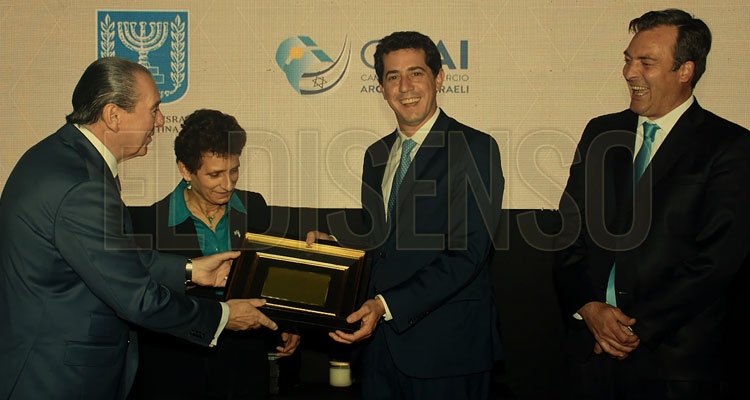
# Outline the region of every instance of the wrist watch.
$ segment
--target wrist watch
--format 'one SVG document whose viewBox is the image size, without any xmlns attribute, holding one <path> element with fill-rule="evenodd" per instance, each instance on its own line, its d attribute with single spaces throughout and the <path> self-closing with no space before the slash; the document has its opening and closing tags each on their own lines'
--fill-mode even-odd
<svg viewBox="0 0 750 400">
<path fill-rule="evenodd" d="M 192 259 L 188 259 L 188 260 L 185 266 L 185 285 L 191 285 L 193 284 L 192 279 L 192 272 L 193 268 Z"/>
</svg>

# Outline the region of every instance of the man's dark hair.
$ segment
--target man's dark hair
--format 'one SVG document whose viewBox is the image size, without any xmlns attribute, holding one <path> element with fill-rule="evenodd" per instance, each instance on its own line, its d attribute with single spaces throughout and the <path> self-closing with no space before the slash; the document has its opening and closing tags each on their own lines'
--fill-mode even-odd
<svg viewBox="0 0 750 400">
<path fill-rule="evenodd" d="M 681 65 L 688 61 L 693 61 L 695 65 L 691 86 L 695 87 L 706 68 L 706 59 L 711 47 L 712 36 L 709 28 L 702 20 L 695 18 L 683 10 L 675 9 L 668 9 L 660 11 L 650 11 L 638 18 L 632 20 L 629 25 L 629 29 L 633 34 L 665 25 L 674 26 L 678 29 L 678 36 L 674 52 L 674 63 L 673 70 L 677 70 Z"/>
<path fill-rule="evenodd" d="M 374 56 L 374 63 L 377 77 L 380 84 L 383 84 L 384 64 L 383 59 L 385 55 L 393 51 L 403 49 L 422 49 L 425 53 L 426 63 L 432 71 L 434 76 L 437 76 L 442 66 L 442 61 L 441 56 L 434 42 L 427 36 L 418 32 L 408 31 L 403 32 L 395 32 L 381 39 L 378 44 Z"/>
<path fill-rule="evenodd" d="M 177 161 L 182 162 L 189 171 L 194 174 L 200 169 L 203 154 L 213 154 L 220 157 L 226 157 L 230 155 L 240 155 L 246 143 L 246 133 L 238 123 L 235 117 L 215 110 L 201 109 L 189 115 L 183 123 L 180 131 L 175 140 L 174 148 Z"/>
<path fill-rule="evenodd" d="M 100 58 L 87 67 L 76 86 L 72 98 L 73 112 L 66 116 L 67 122 L 85 125 L 94 123 L 99 120 L 103 109 L 109 103 L 115 104 L 128 112 L 132 112 L 138 100 L 139 94 L 136 89 L 136 78 L 139 73 L 151 74 L 145 67 L 131 60 L 118 57 Z"/>
</svg>

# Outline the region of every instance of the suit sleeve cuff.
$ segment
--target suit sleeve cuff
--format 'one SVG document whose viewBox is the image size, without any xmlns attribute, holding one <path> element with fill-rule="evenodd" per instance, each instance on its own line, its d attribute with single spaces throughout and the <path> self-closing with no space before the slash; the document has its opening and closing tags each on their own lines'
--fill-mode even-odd
<svg viewBox="0 0 750 400">
<path fill-rule="evenodd" d="M 382 295 L 379 294 L 375 296 L 376 298 L 380 299 L 384 306 L 385 311 L 384 316 L 383 315 L 385 321 L 389 321 L 393 319 L 393 317 L 390 311 L 387 303 L 385 299 Z"/>
<path fill-rule="evenodd" d="M 226 326 L 228 322 L 230 310 L 228 305 L 224 302 L 220 302 L 222 310 L 221 319 L 216 332 L 209 346 L 210 347 L 215 347 L 217 344 L 218 338 L 223 331 Z"/>
</svg>

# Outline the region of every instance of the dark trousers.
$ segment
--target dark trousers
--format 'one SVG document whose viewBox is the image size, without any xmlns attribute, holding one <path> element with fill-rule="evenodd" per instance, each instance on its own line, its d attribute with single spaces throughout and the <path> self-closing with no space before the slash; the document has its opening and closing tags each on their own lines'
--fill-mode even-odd
<svg viewBox="0 0 750 400">
<path fill-rule="evenodd" d="M 417 378 L 408 376 L 401 372 L 394 363 L 386 344 L 382 326 L 378 328 L 364 351 L 361 375 L 363 400 L 437 400 L 441 399 L 452 400 L 484 400 L 488 398 L 491 375 L 490 371 L 474 374 L 458 376 L 437 378 Z"/>
<path fill-rule="evenodd" d="M 567 370 L 569 374 L 567 381 L 567 398 L 571 400 L 659 400 L 663 399 L 686 400 L 708 400 L 719 399 L 720 386 L 718 382 L 665 380 L 641 377 L 634 365 L 626 360 L 620 361 L 605 355 L 592 356 L 587 362 L 580 362 L 572 359 L 567 361 Z"/>
<path fill-rule="evenodd" d="M 268 398 L 269 370 L 265 337 L 257 332 L 240 332 L 224 331 L 219 339 L 218 347 L 212 348 L 203 347 L 163 334 L 143 330 L 140 334 L 140 353 L 139 368 L 134 386 L 129 396 L 130 400 L 168 399 L 191 400 L 212 400 L 216 399 L 239 400 L 257 400 Z"/>
</svg>

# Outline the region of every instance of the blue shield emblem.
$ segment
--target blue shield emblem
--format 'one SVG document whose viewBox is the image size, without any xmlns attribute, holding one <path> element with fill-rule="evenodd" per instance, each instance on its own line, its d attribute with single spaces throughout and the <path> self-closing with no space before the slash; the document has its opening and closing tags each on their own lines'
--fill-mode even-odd
<svg viewBox="0 0 750 400">
<path fill-rule="evenodd" d="M 187 11 L 97 11 L 98 38 L 97 45 L 99 58 L 115 56 L 131 59 L 146 67 L 152 74 L 160 92 L 163 104 L 178 100 L 186 93 L 188 85 L 188 70 L 187 66 L 188 46 Z"/>
<path fill-rule="evenodd" d="M 341 82 L 348 68 L 351 52 L 351 44 L 346 38 L 335 61 L 327 54 L 308 36 L 296 36 L 284 40 L 277 49 L 276 58 L 277 63 L 284 72 L 290 85 L 299 93 L 303 95 L 309 95 L 322 93 L 331 89 Z"/>
</svg>

